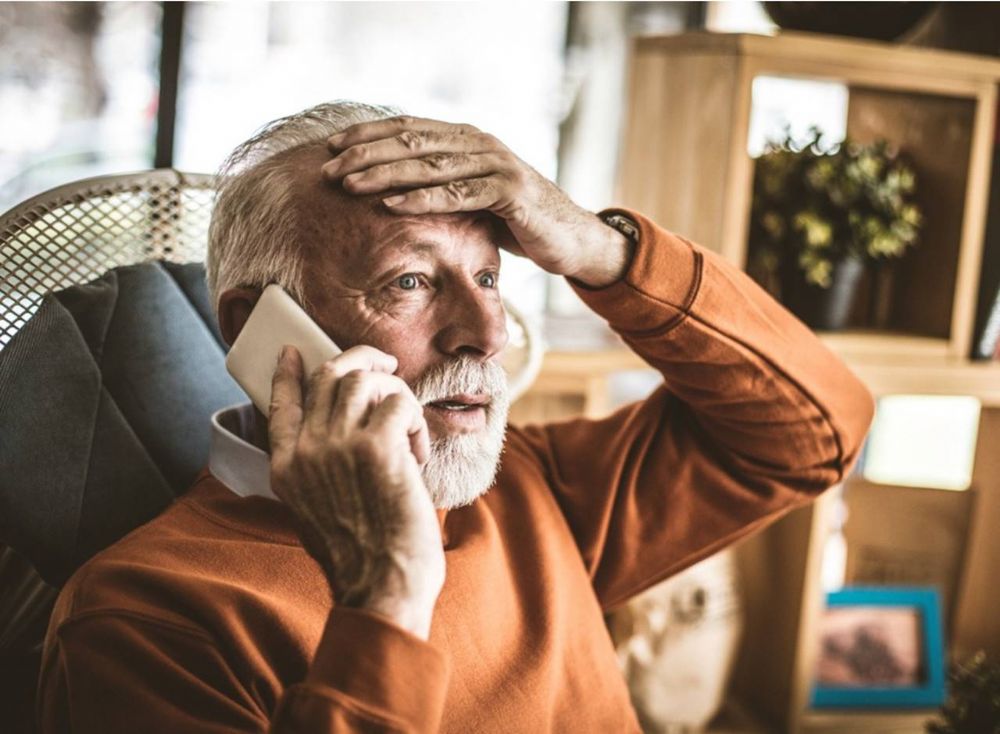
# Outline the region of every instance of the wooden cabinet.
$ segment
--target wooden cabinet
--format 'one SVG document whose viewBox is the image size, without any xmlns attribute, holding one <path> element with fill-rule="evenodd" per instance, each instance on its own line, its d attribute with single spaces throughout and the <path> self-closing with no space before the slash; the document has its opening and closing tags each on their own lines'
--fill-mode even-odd
<svg viewBox="0 0 1000 734">
<path fill-rule="evenodd" d="M 722 254 L 737 266 L 746 267 L 753 161 L 747 152 L 755 80 L 771 76 L 843 83 L 848 89 L 847 134 L 861 142 L 883 137 L 904 147 L 917 169 L 926 224 L 921 244 L 901 262 L 888 313 L 889 330 L 878 334 L 853 333 L 853 342 L 865 349 L 896 351 L 890 336 L 899 340 L 908 352 L 963 359 L 969 352 L 984 228 L 1000 61 L 956 53 L 899 47 L 875 42 L 832 39 L 817 35 L 788 33 L 773 37 L 741 34 L 692 33 L 674 36 L 638 38 L 634 43 L 618 191 L 620 202 L 646 212 L 662 225 Z"/>
</svg>

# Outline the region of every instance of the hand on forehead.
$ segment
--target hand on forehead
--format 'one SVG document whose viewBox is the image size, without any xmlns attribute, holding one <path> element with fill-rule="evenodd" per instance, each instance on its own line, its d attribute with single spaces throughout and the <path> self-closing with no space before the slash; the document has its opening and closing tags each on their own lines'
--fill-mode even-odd
<svg viewBox="0 0 1000 734">
<path fill-rule="evenodd" d="M 437 232 L 460 235 L 462 241 L 498 244 L 502 235 L 497 230 L 505 225 L 493 215 L 484 211 L 441 214 L 408 215 L 393 213 L 383 203 L 384 194 L 358 194 L 345 191 L 340 181 L 332 181 L 322 175 L 322 167 L 332 159 L 324 143 L 300 147 L 280 155 L 294 181 L 292 188 L 292 205 L 296 233 L 308 262 L 337 263 L 337 269 L 353 280 L 372 267 L 384 256 L 383 248 L 412 236 L 423 239 L 425 234 Z"/>
<path fill-rule="evenodd" d="M 591 286 L 604 286 L 620 278 L 631 255 L 630 243 L 621 232 L 610 233 L 599 217 L 576 204 L 560 189 L 516 155 L 497 138 L 472 126 L 404 115 L 355 124 L 326 140 L 333 158 L 322 166 L 323 176 L 357 195 L 379 195 L 386 207 L 397 214 L 420 215 L 439 213 L 488 211 L 501 220 L 501 226 L 493 229 L 491 242 L 516 255 L 525 256 L 550 273 L 574 277 Z"/>
</svg>

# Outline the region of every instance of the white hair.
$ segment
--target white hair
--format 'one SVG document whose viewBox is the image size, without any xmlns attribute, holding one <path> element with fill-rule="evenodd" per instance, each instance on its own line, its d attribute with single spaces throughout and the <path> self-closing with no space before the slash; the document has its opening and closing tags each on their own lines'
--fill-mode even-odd
<svg viewBox="0 0 1000 734">
<path fill-rule="evenodd" d="M 231 153 L 219 170 L 216 187 L 217 194 L 209 229 L 206 263 L 206 277 L 213 307 L 217 310 L 220 294 L 237 286 L 262 287 L 270 283 L 278 283 L 302 305 L 306 306 L 301 245 L 294 219 L 295 209 L 291 200 L 294 182 L 292 170 L 278 154 L 308 145 L 325 143 L 327 137 L 355 124 L 398 116 L 403 112 L 394 107 L 340 100 L 322 104 L 268 123 Z"/>
</svg>

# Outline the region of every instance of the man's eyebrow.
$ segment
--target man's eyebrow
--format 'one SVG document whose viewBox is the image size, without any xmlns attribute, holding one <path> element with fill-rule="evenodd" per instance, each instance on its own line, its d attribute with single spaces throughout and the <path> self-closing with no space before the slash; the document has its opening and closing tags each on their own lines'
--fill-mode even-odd
<svg viewBox="0 0 1000 734">
<path fill-rule="evenodd" d="M 407 240 L 397 244 L 389 245 L 382 244 L 377 251 L 377 257 L 380 263 L 392 262 L 401 255 L 431 255 L 436 250 L 436 246 L 433 242 L 417 240 Z M 393 269 L 395 265 L 392 266 L 378 269 L 388 271 Z"/>
<path fill-rule="evenodd" d="M 372 274 L 374 278 L 381 279 L 399 269 L 405 261 L 403 258 L 408 255 L 429 256 L 433 254 L 437 247 L 432 241 L 408 240 L 395 245 L 380 247 L 379 261 L 375 265 L 376 269 Z"/>
<path fill-rule="evenodd" d="M 423 254 L 431 253 L 437 249 L 437 244 L 429 241 L 416 240 L 414 241 L 405 241 L 393 249 L 399 249 L 417 252 Z"/>
</svg>

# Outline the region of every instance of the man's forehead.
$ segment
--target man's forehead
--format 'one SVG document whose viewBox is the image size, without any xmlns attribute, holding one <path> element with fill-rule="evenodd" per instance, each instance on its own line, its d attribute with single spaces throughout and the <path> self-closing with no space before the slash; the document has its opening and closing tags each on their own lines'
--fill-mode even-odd
<svg viewBox="0 0 1000 734">
<path fill-rule="evenodd" d="M 333 157 L 324 144 L 310 144 L 279 154 L 293 177 L 292 193 L 298 209 L 297 213 L 300 219 L 309 219 L 318 217 L 329 218 L 335 217 L 361 220 L 366 216 L 376 214 L 381 202 L 378 196 L 358 196 L 349 194 L 343 190 L 339 182 L 330 182 L 322 176 L 321 167 Z"/>
<path fill-rule="evenodd" d="M 389 192 L 367 195 L 350 194 L 343 190 L 340 180 L 332 182 L 322 177 L 321 166 L 332 158 L 324 144 L 304 146 L 281 154 L 295 179 L 292 189 L 298 232 L 302 242 L 309 250 L 321 250 L 324 256 L 348 259 L 357 254 L 360 247 L 369 258 L 390 241 L 397 243 L 410 242 L 417 245 L 433 243 L 435 232 L 480 237 L 490 242 L 498 242 L 495 232 L 500 220 L 484 211 L 403 216 L 390 212 L 381 201 Z"/>
</svg>

